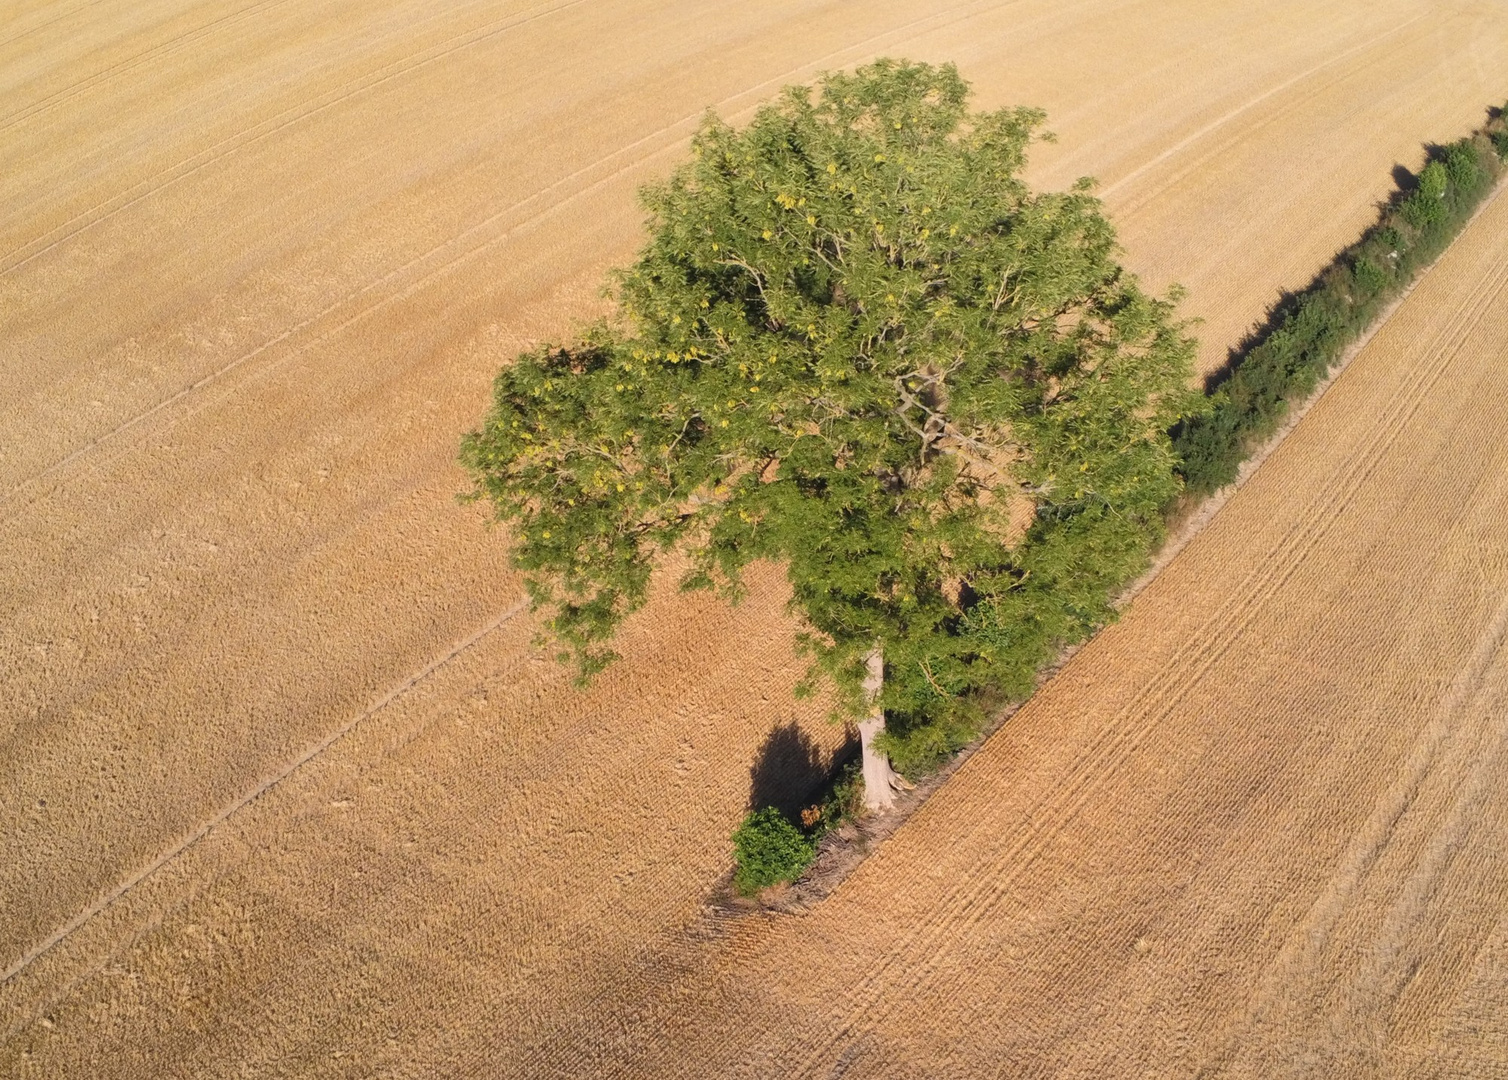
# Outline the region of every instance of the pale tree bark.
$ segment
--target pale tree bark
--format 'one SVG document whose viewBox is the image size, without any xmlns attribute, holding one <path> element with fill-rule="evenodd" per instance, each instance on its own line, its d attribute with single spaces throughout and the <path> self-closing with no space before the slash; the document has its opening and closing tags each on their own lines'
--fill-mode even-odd
<svg viewBox="0 0 1508 1080">
<path fill-rule="evenodd" d="M 883 654 L 881 645 L 877 643 L 867 657 L 867 671 L 862 687 L 872 712 L 858 724 L 861 741 L 865 807 L 871 811 L 886 811 L 894 805 L 894 791 L 902 782 L 901 778 L 894 772 L 886 755 L 874 747 L 874 739 L 885 727 L 884 713 L 877 703 L 883 683 Z"/>
</svg>

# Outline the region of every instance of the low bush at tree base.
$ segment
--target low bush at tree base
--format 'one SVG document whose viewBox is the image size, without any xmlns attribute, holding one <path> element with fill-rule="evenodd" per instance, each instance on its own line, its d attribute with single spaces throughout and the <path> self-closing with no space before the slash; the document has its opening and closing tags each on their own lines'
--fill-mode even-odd
<svg viewBox="0 0 1508 1080">
<path fill-rule="evenodd" d="M 816 852 L 816 842 L 791 823 L 775 808 L 768 807 L 750 813 L 732 835 L 736 866 L 733 881 L 735 890 L 741 895 L 750 896 L 776 884 L 795 881 L 809 866 Z"/>
</svg>

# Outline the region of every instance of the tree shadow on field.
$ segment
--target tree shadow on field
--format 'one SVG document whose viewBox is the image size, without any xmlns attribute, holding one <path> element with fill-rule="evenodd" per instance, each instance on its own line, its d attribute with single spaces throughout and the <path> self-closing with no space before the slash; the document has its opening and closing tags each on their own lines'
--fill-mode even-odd
<svg viewBox="0 0 1508 1080">
<path fill-rule="evenodd" d="M 846 745 L 835 753 L 828 762 L 820 747 L 794 720 L 773 727 L 760 745 L 750 769 L 750 811 L 773 806 L 793 822 L 827 783 L 832 772 L 851 757 L 854 748 Z"/>
</svg>

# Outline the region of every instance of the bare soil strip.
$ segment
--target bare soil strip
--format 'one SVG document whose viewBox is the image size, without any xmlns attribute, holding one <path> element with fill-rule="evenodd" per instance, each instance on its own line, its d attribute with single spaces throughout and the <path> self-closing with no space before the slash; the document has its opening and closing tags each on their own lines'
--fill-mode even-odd
<svg viewBox="0 0 1508 1080">
<path fill-rule="evenodd" d="M 1058 187 L 1087 172 L 1101 177 L 1133 266 L 1155 286 L 1183 281 L 1213 367 L 1282 287 L 1304 281 L 1370 219 L 1394 164 L 1417 165 L 1421 143 L 1473 129 L 1508 65 L 1508 16 L 1472 5 L 1283 3 L 1258 10 L 1186 0 L 821 4 L 785 0 L 733 10 L 706 0 L 563 3 L 332 0 L 322 4 L 147 0 L 135 5 L 31 3 L 0 24 L 0 351 L 10 404 L 0 419 L 0 942 L 0 1072 L 22 1076 L 429 1075 L 522 1068 L 529 1052 L 575 1076 L 639 1029 L 582 1033 L 581 1020 L 634 1002 L 655 1016 L 692 933 L 743 956 L 763 931 L 701 923 L 701 899 L 727 867 L 727 835 L 743 810 L 756 748 L 773 729 L 794 719 L 828 752 L 841 740 L 816 703 L 792 699 L 791 625 L 778 569 L 765 569 L 741 609 L 666 592 L 628 628 L 623 661 L 586 695 L 531 645 L 532 620 L 511 619 L 369 715 L 369 705 L 516 603 L 520 585 L 474 511 L 454 504 L 456 435 L 478 417 L 492 372 L 512 352 L 601 312 L 600 275 L 639 243 L 634 186 L 667 170 L 705 105 L 738 116 L 782 83 L 884 53 L 958 62 L 986 105 L 1025 102 L 1046 106 L 1061 141 L 1039 149 L 1033 180 Z M 1099 771 L 1058 775 L 1005 760 L 989 797 L 1061 781 L 1066 821 L 1098 805 L 1149 729 L 1130 713 L 1101 741 L 1044 736 L 1045 752 Z M 1202 693 L 1195 667 L 1160 676 L 1156 658 L 1178 643 L 1225 664 L 1200 634 L 1241 634 L 1241 617 L 1180 610 L 1160 615 L 1159 652 L 1076 662 L 1062 680 Z M 1255 606 L 1284 589 L 1294 560 L 1342 525 L 1268 535 L 1278 561 L 1240 588 Z M 1000 867 L 964 830 L 930 842 L 974 857 L 944 869 L 963 896 Z M 882 919 L 902 971 L 938 929 L 904 904 Z M 1465 997 L 1460 1025 L 1490 1023 L 1490 1006 Z M 819 1057 L 831 1033 L 796 1024 Z M 928 806 L 870 865 L 938 812 Z M 886 1007 L 887 982 L 861 987 L 854 991 Z M 1448 374 L 1413 398 L 1432 409 Z"/>
</svg>

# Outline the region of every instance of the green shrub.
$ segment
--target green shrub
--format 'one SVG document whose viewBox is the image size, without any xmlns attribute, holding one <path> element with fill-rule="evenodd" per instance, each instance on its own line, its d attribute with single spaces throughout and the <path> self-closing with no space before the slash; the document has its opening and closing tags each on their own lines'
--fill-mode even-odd
<svg viewBox="0 0 1508 1080">
<path fill-rule="evenodd" d="M 1353 269 L 1355 280 L 1359 290 L 1372 297 L 1379 293 L 1390 283 L 1391 277 L 1377 262 L 1367 256 L 1358 259 Z"/>
<path fill-rule="evenodd" d="M 862 760 L 854 759 L 844 766 L 832 780 L 831 784 L 820 804 L 807 813 L 814 813 L 814 820 L 809 823 L 820 836 L 856 819 L 863 810 Z M 807 820 L 804 813 L 803 824 Z"/>
<path fill-rule="evenodd" d="M 1444 155 L 1444 166 L 1452 192 L 1458 195 L 1472 191 L 1476 186 L 1480 177 L 1480 168 L 1477 154 L 1469 142 L 1459 142 L 1448 147 Z"/>
<path fill-rule="evenodd" d="M 1404 219 L 1417 229 L 1424 229 L 1438 221 L 1444 216 L 1445 210 L 1444 200 L 1448 184 L 1449 173 L 1441 162 L 1435 161 L 1427 164 L 1420 174 L 1417 188 L 1403 203 L 1401 208 Z"/>
<path fill-rule="evenodd" d="M 1391 252 L 1396 252 L 1406 245 L 1402 233 L 1395 227 L 1389 225 L 1376 228 L 1374 235 L 1381 245 Z"/>
<path fill-rule="evenodd" d="M 816 843 L 793 825 L 774 807 L 766 807 L 749 814 L 733 834 L 736 864 L 734 887 L 739 894 L 749 896 L 777 883 L 793 881 L 803 873 L 815 856 Z"/>
</svg>

